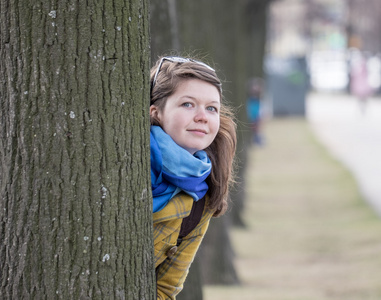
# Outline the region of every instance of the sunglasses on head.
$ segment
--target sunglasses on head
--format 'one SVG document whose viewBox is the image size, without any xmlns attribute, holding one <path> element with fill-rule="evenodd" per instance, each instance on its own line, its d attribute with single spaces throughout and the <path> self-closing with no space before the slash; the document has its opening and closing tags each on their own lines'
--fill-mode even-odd
<svg viewBox="0 0 381 300">
<path fill-rule="evenodd" d="M 153 80 L 151 86 L 151 93 L 156 83 L 157 78 L 158 74 L 159 73 L 163 63 L 165 60 L 176 63 L 180 63 L 193 62 L 201 65 L 205 67 L 214 72 L 216 71 L 211 67 L 203 62 L 188 58 L 172 56 L 166 56 L 168 57 L 163 57 L 161 58 L 157 69 L 153 78 Z"/>
</svg>

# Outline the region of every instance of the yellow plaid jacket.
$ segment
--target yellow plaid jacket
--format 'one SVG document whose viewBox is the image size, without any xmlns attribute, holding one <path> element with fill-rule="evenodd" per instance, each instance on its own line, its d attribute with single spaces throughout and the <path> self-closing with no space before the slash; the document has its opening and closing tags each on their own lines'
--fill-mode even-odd
<svg viewBox="0 0 381 300">
<path fill-rule="evenodd" d="M 155 265 L 156 269 L 157 291 L 157 299 L 175 299 L 177 294 L 182 290 L 184 282 L 188 273 L 190 266 L 193 261 L 200 244 L 207 230 L 213 212 L 205 206 L 200 222 L 183 240 L 181 244 L 176 249 L 177 240 L 183 218 L 187 217 L 191 211 L 193 203 L 193 198 L 183 193 L 181 193 L 172 198 L 166 206 L 160 211 L 153 214 L 154 238 Z"/>
</svg>

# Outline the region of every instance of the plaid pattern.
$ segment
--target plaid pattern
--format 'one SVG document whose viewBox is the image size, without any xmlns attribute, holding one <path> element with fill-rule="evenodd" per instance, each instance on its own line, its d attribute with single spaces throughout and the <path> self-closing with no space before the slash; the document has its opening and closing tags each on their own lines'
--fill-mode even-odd
<svg viewBox="0 0 381 300">
<path fill-rule="evenodd" d="M 177 294 L 182 290 L 184 282 L 188 273 L 191 264 L 208 227 L 213 212 L 205 207 L 201 220 L 194 230 L 185 237 L 175 253 L 172 257 L 168 257 L 166 253 L 171 248 L 176 245 L 182 221 L 186 217 L 190 214 L 193 203 L 193 199 L 188 195 L 181 193 L 172 198 L 168 204 L 160 211 L 153 214 L 155 263 L 157 280 L 157 299 L 175 299 Z"/>
</svg>

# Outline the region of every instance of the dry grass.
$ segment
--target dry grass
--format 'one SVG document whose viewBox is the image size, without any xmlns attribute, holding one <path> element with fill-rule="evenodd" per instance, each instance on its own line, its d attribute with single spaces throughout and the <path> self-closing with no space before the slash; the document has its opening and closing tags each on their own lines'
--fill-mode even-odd
<svg viewBox="0 0 381 300">
<path fill-rule="evenodd" d="M 236 265 L 242 284 L 234 287 L 206 286 L 204 290 L 204 300 L 344 300 L 381 300 L 381 220 L 369 209 L 360 196 L 354 179 L 344 167 L 330 157 L 325 150 L 315 139 L 305 119 L 274 119 L 266 124 L 266 147 L 250 151 L 250 165 L 247 171 L 248 198 L 245 211 L 246 229 L 232 229 L 232 238 L 236 253 Z"/>
</svg>

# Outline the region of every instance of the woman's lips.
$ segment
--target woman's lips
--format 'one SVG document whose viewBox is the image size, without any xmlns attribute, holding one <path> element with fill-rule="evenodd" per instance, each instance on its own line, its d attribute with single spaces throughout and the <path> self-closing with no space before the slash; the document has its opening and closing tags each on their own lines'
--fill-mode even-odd
<svg viewBox="0 0 381 300">
<path fill-rule="evenodd" d="M 198 135 L 206 135 L 207 133 L 205 130 L 201 129 L 190 129 L 192 130 L 188 130 L 191 132 Z"/>
</svg>

